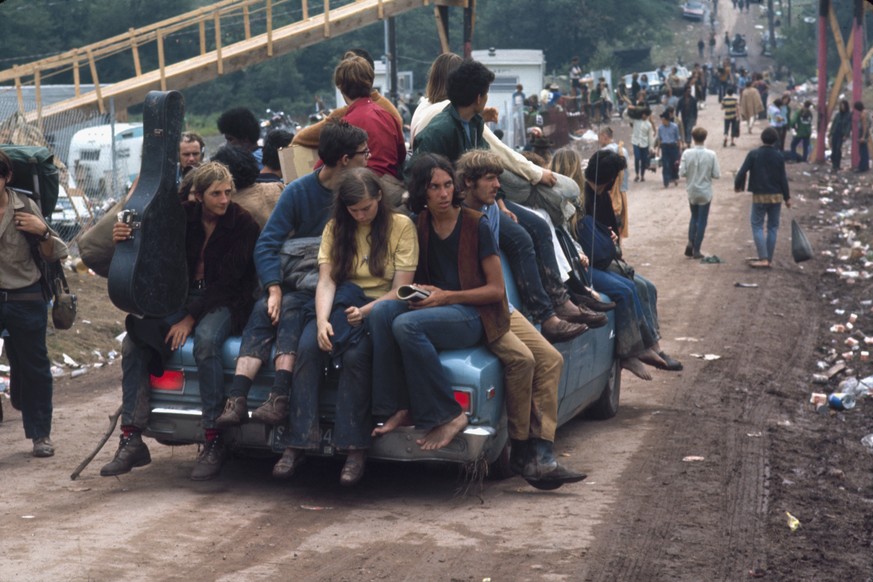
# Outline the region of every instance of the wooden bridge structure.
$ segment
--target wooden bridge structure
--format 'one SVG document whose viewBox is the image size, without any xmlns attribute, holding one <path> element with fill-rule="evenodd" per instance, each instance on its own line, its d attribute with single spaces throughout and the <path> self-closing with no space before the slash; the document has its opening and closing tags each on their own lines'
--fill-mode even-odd
<svg viewBox="0 0 873 582">
<path fill-rule="evenodd" d="M 291 4 L 292 0 L 220 0 L 211 5 L 159 22 L 130 30 L 126 33 L 42 59 L 0 71 L 0 83 L 14 82 L 18 96 L 19 108 L 29 121 L 40 124 L 45 119 L 71 110 L 96 108 L 101 114 L 107 112 L 107 101 L 112 98 L 116 111 L 125 112 L 127 107 L 140 103 L 150 90 L 183 89 L 212 80 L 224 74 L 241 70 L 267 60 L 423 6 L 432 5 L 443 50 L 448 50 L 447 10 L 451 6 L 465 8 L 465 46 L 469 45 L 468 33 L 472 35 L 472 13 L 475 0 L 355 0 L 332 9 L 330 0 L 293 0 L 295 6 L 299 1 L 301 18 L 297 22 L 274 27 L 277 7 Z M 197 29 L 199 36 L 199 55 L 169 64 L 165 58 L 165 40 L 171 35 L 187 29 Z M 75 88 L 74 98 L 43 106 L 39 87 L 52 76 L 71 72 Z M 100 84 L 100 60 L 127 52 L 134 65 L 135 76 L 108 84 Z M 242 17 L 244 38 L 226 45 L 222 43 L 222 22 Z M 152 43 L 156 44 L 158 61 L 157 69 L 147 71 L 141 66 L 140 51 Z M 25 112 L 21 86 L 33 84 L 37 105 L 35 111 Z M 81 76 L 85 67 L 94 90 L 82 91 Z"/>
</svg>

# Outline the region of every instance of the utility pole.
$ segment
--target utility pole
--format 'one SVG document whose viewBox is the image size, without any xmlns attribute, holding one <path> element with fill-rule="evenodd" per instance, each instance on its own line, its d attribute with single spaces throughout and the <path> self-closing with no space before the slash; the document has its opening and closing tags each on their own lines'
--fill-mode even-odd
<svg viewBox="0 0 873 582">
<path fill-rule="evenodd" d="M 819 0 L 818 31 L 818 49 L 817 53 L 818 61 L 818 86 L 817 105 L 818 109 L 817 138 L 814 160 L 822 164 L 825 160 L 825 144 L 829 120 L 828 115 L 827 90 L 827 22 L 830 5 L 830 0 Z"/>
<path fill-rule="evenodd" d="M 852 102 L 863 101 L 863 78 L 862 63 L 864 55 L 864 15 L 865 11 L 864 0 L 855 0 L 855 7 L 853 19 L 853 30 L 854 36 L 852 62 Z M 852 167 L 857 167 L 860 160 L 859 144 L 860 132 L 860 112 L 853 110 L 852 139 Z"/>
<path fill-rule="evenodd" d="M 774 16 L 775 18 L 774 4 L 773 0 L 768 0 L 768 20 L 769 42 L 771 50 L 771 54 L 774 54 L 776 49 L 775 29 Z"/>
<path fill-rule="evenodd" d="M 396 107 L 399 95 L 398 90 L 397 50 L 395 21 L 395 17 L 389 17 L 386 21 L 386 30 L 389 72 L 390 78 L 390 100 Z"/>
</svg>

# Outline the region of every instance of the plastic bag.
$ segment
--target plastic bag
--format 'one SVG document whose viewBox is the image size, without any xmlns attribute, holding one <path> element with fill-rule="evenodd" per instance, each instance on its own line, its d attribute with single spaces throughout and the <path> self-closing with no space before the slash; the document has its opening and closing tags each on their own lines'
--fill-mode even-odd
<svg viewBox="0 0 873 582">
<path fill-rule="evenodd" d="M 797 263 L 809 260 L 813 257 L 813 253 L 812 248 L 806 236 L 794 218 L 791 222 L 791 247 L 793 259 Z"/>
</svg>

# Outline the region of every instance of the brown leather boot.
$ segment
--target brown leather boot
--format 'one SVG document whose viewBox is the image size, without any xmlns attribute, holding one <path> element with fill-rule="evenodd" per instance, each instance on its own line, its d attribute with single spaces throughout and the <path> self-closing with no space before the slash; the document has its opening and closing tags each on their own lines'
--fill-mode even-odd
<svg viewBox="0 0 873 582">
<path fill-rule="evenodd" d="M 556 307 L 555 312 L 558 317 L 573 323 L 577 323 L 584 324 L 593 329 L 601 327 L 608 323 L 608 317 L 604 314 L 593 311 L 585 307 L 579 306 L 567 300 L 563 305 Z"/>
<path fill-rule="evenodd" d="M 570 340 L 580 335 L 588 330 L 588 325 L 573 323 L 554 317 L 542 323 L 541 330 L 542 335 L 551 343 L 558 343 Z"/>
<path fill-rule="evenodd" d="M 224 410 L 220 416 L 216 420 L 216 427 L 222 429 L 237 426 L 248 420 L 247 399 L 243 396 L 238 397 L 229 397 L 226 402 Z"/>
</svg>

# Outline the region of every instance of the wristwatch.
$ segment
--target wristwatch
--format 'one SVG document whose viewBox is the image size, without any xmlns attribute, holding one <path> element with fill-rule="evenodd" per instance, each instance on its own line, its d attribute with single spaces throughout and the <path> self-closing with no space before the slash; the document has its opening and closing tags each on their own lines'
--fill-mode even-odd
<svg viewBox="0 0 873 582">
<path fill-rule="evenodd" d="M 46 228 L 45 234 L 41 235 L 40 240 L 44 242 L 49 240 L 51 237 L 51 232 L 49 228 Z"/>
</svg>

